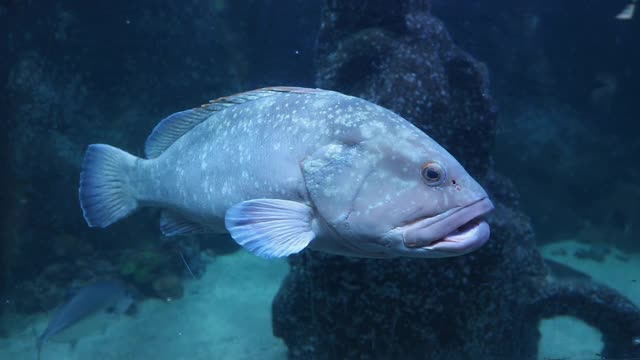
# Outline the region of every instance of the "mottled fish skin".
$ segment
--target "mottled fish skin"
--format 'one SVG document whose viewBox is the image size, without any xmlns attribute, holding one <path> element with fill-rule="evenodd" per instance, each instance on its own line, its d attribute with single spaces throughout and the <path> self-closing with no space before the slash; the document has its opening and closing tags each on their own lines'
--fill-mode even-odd
<svg viewBox="0 0 640 360">
<path fill-rule="evenodd" d="M 384 130 L 385 122 L 398 130 L 409 124 L 387 110 L 364 100 L 329 91 L 315 91 L 310 93 L 280 92 L 271 96 L 231 107 L 216 113 L 209 119 L 182 137 L 157 159 L 139 163 L 140 174 L 146 180 L 140 181 L 141 187 L 137 190 L 142 201 L 178 210 L 214 230 L 226 232 L 223 219 L 227 209 L 238 202 L 256 198 L 275 198 L 310 203 L 300 167 L 301 162 L 317 149 L 329 144 L 354 142 L 361 138 L 363 133 L 370 132 L 369 136 Z M 375 118 L 387 120 L 375 122 Z M 407 135 L 416 135 L 408 130 Z"/>
<path fill-rule="evenodd" d="M 306 205 L 310 208 L 308 228 L 301 230 L 312 239 L 308 247 L 342 255 L 374 257 L 414 256 L 437 257 L 460 255 L 480 247 L 488 238 L 488 224 L 474 220 L 494 208 L 485 192 L 447 151 L 410 123 L 392 112 L 365 100 L 331 91 L 299 88 L 272 88 L 257 90 L 263 95 L 211 112 L 210 116 L 180 137 L 156 158 L 131 160 L 127 169 L 127 191 L 134 195 L 138 206 L 158 206 L 200 225 L 205 232 L 230 232 L 239 243 L 238 235 L 228 228 L 234 224 L 244 228 L 253 226 L 240 209 L 240 220 L 225 220 L 228 211 L 235 205 L 255 199 L 279 199 Z M 420 172 L 435 162 L 445 182 L 438 186 L 427 185 Z M 469 231 L 454 231 L 465 223 L 472 223 Z M 261 230 L 254 230 L 252 241 L 258 241 Z M 302 224 L 306 216 L 303 209 L 298 212 Z M 454 234 L 439 245 L 434 245 L 450 234 Z M 85 197 L 81 183 L 81 203 Z M 278 252 L 278 256 L 298 251 Z M 224 101 L 235 101 L 230 97 Z"/>
<path fill-rule="evenodd" d="M 299 164 L 312 150 L 332 141 L 334 136 L 355 125 L 353 117 L 339 117 L 340 109 L 349 100 L 332 92 L 300 93 L 282 92 L 263 98 L 234 106 L 213 114 L 210 118 L 179 139 L 166 151 L 156 159 L 140 162 L 141 187 L 137 189 L 141 201 L 177 210 L 200 223 L 205 224 L 213 231 L 226 232 L 223 221 L 226 210 L 237 202 L 257 198 L 274 198 L 308 202 Z M 358 110 L 367 104 L 348 104 L 350 109 Z M 334 119 L 330 121 L 317 121 L 321 118 Z"/>
</svg>

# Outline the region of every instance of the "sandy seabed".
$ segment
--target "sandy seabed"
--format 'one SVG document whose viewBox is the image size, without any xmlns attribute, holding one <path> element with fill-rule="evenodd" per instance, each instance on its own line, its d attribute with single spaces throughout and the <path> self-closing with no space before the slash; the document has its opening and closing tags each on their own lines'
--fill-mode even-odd
<svg viewBox="0 0 640 360">
<path fill-rule="evenodd" d="M 572 255 L 576 250 L 589 248 L 590 246 L 573 240 L 563 242 L 554 243 L 541 249 L 543 256 L 557 261 L 590 275 L 594 281 L 605 284 L 621 293 L 629 299 L 636 305 L 640 307 L 640 255 L 636 254 L 632 255 L 623 253 L 614 248 L 602 263 L 587 259 L 580 259 Z M 540 345 L 540 351 L 539 360 L 555 359 L 572 360 L 602 360 L 598 355 L 602 349 L 602 341 L 600 332 L 583 322 L 571 317 L 560 317 L 543 321 L 540 326 L 543 335 Z M 564 250 L 567 255 L 558 255 L 559 250 Z M 620 259 L 627 258 L 626 262 Z"/>
<path fill-rule="evenodd" d="M 243 359 L 286 359 L 286 348 L 281 340 L 273 337 L 271 330 L 271 302 L 288 270 L 288 266 L 284 260 L 263 260 L 241 250 L 233 255 L 219 257 L 210 263 L 203 278 L 197 281 L 186 280 L 184 297 L 176 301 L 147 300 L 138 305 L 136 316 L 124 316 L 109 322 L 107 326 L 83 334 L 72 348 L 69 343 L 50 341 L 43 348 L 41 360 L 61 360 L 100 359 L 104 360 L 147 359 L 166 360 Z M 551 244 L 541 250 L 544 255 L 573 267 L 590 275 L 596 280 L 608 284 L 640 305 L 640 256 L 628 256 L 628 261 L 622 261 L 612 254 L 603 263 L 575 258 L 572 254 L 575 250 L 586 246 L 573 241 Z M 601 336 L 598 331 L 575 319 L 569 318 L 555 318 L 541 323 L 542 336 L 539 360 L 547 359 L 586 360 L 596 359 L 602 345 Z M 48 314 L 38 316 L 6 318 L 12 330 L 9 338 L 0 339 L 0 359 L 36 359 L 35 336 L 47 326 Z M 555 255 L 558 248 L 566 249 L 567 255 Z"/>
<path fill-rule="evenodd" d="M 233 255 L 218 257 L 208 265 L 205 275 L 197 281 L 186 280 L 184 298 L 174 301 L 148 300 L 138 304 L 138 310 L 135 316 L 122 316 L 112 321 L 106 329 L 96 328 L 91 333 L 79 339 L 73 349 L 69 343 L 52 341 L 45 344 L 41 356 L 41 360 L 77 360 L 92 359 L 109 360 L 148 359 L 160 360 L 249 359 L 286 359 L 286 348 L 281 340 L 273 337 L 271 329 L 271 302 L 289 268 L 284 260 L 264 260 L 241 250 Z M 20 329 L 9 338 L 0 340 L 0 359 L 36 359 L 34 327 L 40 333 L 46 326 L 49 316 L 43 315 L 27 319 L 14 319 Z"/>
</svg>

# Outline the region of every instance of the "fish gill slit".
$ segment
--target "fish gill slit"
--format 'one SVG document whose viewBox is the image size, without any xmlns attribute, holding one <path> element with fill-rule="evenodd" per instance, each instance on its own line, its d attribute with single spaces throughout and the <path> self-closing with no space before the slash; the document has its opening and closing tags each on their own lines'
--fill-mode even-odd
<svg viewBox="0 0 640 360">
<path fill-rule="evenodd" d="M 373 173 L 374 169 L 371 169 L 365 176 L 363 179 L 354 195 L 350 201 L 350 206 L 348 211 L 344 218 L 344 221 L 348 221 L 349 218 L 355 208 L 355 204 L 354 203 L 361 191 L 364 185 L 364 184 L 368 178 Z"/>
</svg>

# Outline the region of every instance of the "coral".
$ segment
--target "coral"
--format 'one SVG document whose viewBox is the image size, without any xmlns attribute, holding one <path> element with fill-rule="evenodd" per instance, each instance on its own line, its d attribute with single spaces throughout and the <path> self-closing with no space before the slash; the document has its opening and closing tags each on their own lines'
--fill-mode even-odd
<svg viewBox="0 0 640 360">
<path fill-rule="evenodd" d="M 147 289 L 151 287 L 153 280 L 157 277 L 159 273 L 164 272 L 171 268 L 172 260 L 167 254 L 161 252 L 157 249 L 149 248 L 145 250 L 125 253 L 120 260 L 119 270 L 121 275 L 132 282 L 137 286 L 143 289 Z"/>
<path fill-rule="evenodd" d="M 168 1 L 159 2 L 150 7 L 143 3 L 115 2 L 106 7 L 77 3 L 12 1 L 0 6 L 0 18 L 4 26 L 0 66 L 7 70 L 3 80 L 6 90 L 0 100 L 1 110 L 9 112 L 1 123 L 4 161 L 5 183 L 9 192 L 8 211 L 2 222 L 7 224 L 7 241 L 3 243 L 3 272 L 8 296 L 23 302 L 11 291 L 31 286 L 21 283 L 33 281 L 40 270 L 60 261 L 59 238 L 66 244 L 65 234 L 70 234 L 81 243 L 90 244 L 95 252 L 104 252 L 156 242 L 159 235 L 156 212 L 142 211 L 134 217 L 105 231 L 88 229 L 77 201 L 78 175 L 84 149 L 90 142 L 112 143 L 140 156 L 143 140 L 162 117 L 175 111 L 197 105 L 218 94 L 239 90 L 241 78 L 246 77 L 246 46 L 237 41 L 233 21 L 227 20 L 229 8 L 240 6 L 227 3 L 224 12 L 201 16 L 215 5 L 211 2 L 191 1 L 183 7 Z M 63 245 L 68 256 L 76 256 L 79 252 Z M 120 16 L 105 16 L 105 11 L 110 14 L 127 14 Z"/>
<path fill-rule="evenodd" d="M 400 1 L 396 7 L 380 9 L 371 3 L 366 6 L 357 1 L 341 1 L 345 13 L 325 9 L 323 29 L 320 36 L 317 83 L 319 87 L 337 90 L 352 95 L 362 97 L 383 106 L 394 110 L 423 130 L 455 155 L 473 175 L 482 175 L 490 168 L 489 151 L 493 144 L 496 115 L 495 107 L 488 90 L 488 78 L 485 67 L 453 44 L 442 22 L 420 11 L 401 12 L 416 7 L 422 1 Z M 368 18 L 378 19 L 369 12 L 381 11 L 390 24 L 388 29 L 363 22 Z M 350 33 L 343 33 L 355 23 L 364 26 Z M 486 134 L 481 140 L 478 134 Z M 344 18 L 354 16 L 359 19 Z"/>
<path fill-rule="evenodd" d="M 603 359 L 619 358 L 619 359 L 640 357 L 640 346 L 636 343 L 640 332 L 640 314 L 638 307 L 615 291 L 603 285 L 591 282 L 570 283 L 552 284 L 543 287 L 538 295 L 531 302 L 527 316 L 530 321 L 537 323 L 538 319 L 562 315 L 568 315 L 580 318 L 588 324 L 600 330 L 603 335 L 604 348 L 601 353 Z"/>
</svg>

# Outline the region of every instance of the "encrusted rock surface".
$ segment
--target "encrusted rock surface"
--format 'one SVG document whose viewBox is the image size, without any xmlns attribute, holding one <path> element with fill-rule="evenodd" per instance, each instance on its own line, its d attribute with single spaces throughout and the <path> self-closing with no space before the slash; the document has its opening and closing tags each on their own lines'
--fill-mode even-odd
<svg viewBox="0 0 640 360">
<path fill-rule="evenodd" d="M 454 45 L 443 24 L 429 14 L 425 1 L 371 2 L 346 0 L 326 2 L 324 10 L 319 43 L 317 86 L 365 98 L 395 111 L 421 128 L 450 151 L 486 188 L 497 207 L 490 217 L 492 240 L 480 250 L 462 257 L 429 260 L 404 258 L 385 260 L 347 258 L 309 251 L 290 258 L 291 269 L 273 303 L 273 330 L 288 346 L 290 359 L 521 359 L 536 359 L 539 338 L 538 323 L 544 317 L 567 314 L 583 318 L 591 311 L 607 310 L 602 317 L 590 322 L 608 332 L 605 356 L 627 356 L 637 349 L 628 338 L 637 330 L 638 309 L 616 293 L 604 287 L 572 287 L 547 282 L 545 265 L 537 249 L 529 218 L 519 210 L 517 193 L 509 180 L 492 170 L 490 151 L 495 134 L 495 108 L 488 91 L 488 77 L 484 66 Z M 619 331 L 603 324 L 602 319 L 618 320 L 626 316 L 625 328 Z M 607 305 L 591 300 L 605 292 L 611 301 Z M 573 302 L 586 304 L 571 312 Z M 542 309 L 557 309 L 553 313 Z"/>
</svg>

